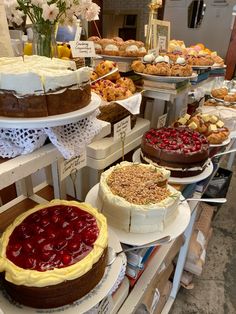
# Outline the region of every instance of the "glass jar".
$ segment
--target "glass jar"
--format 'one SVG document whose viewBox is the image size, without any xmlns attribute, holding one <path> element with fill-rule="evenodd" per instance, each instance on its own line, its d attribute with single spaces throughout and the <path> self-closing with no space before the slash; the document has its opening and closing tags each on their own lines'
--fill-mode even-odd
<svg viewBox="0 0 236 314">
<path fill-rule="evenodd" d="M 55 38 L 56 31 L 56 27 L 55 23 L 54 25 L 44 22 L 46 23 L 42 23 L 34 24 L 33 27 L 33 37 L 32 48 L 33 54 L 43 56 L 50 57 L 50 58 L 59 56 L 58 55 L 57 48 L 56 36 Z"/>
</svg>

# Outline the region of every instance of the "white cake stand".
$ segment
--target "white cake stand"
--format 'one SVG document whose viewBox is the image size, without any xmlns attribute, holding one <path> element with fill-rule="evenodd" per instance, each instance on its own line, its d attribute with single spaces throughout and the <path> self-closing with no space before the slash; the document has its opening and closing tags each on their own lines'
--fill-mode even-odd
<svg viewBox="0 0 236 314">
<path fill-rule="evenodd" d="M 64 125 L 76 122 L 88 116 L 98 108 L 101 103 L 101 98 L 96 94 L 92 92 L 91 100 L 89 104 L 85 107 L 81 109 L 71 112 L 63 114 L 44 117 L 30 118 L 22 118 L 6 117 L 0 116 L 0 128 L 27 128 L 38 129 L 46 127 L 52 127 Z"/>
<path fill-rule="evenodd" d="M 187 202 L 184 202 L 179 205 L 178 209 L 178 213 L 175 219 L 171 223 L 166 226 L 164 230 L 160 232 L 142 233 L 129 233 L 119 229 L 112 226 L 108 226 L 115 232 L 121 243 L 124 243 L 130 245 L 143 245 L 154 241 L 166 236 L 170 236 L 172 240 L 176 238 L 184 232 L 188 225 L 190 220 L 191 212 L 189 206 Z M 94 207 L 98 208 L 97 199 L 99 184 L 97 184 L 89 191 L 86 197 L 85 202 L 90 204 Z"/>
<path fill-rule="evenodd" d="M 125 254 L 120 254 L 116 259 L 112 265 L 107 267 L 104 275 L 102 279 L 98 285 L 88 294 L 79 300 L 71 304 L 62 307 L 49 309 L 38 309 L 27 307 L 15 302 L 8 296 L 4 290 L 0 289 L 0 307 L 4 314 L 29 314 L 40 313 L 44 314 L 48 313 L 55 313 L 76 314 L 80 314 L 84 313 L 88 311 L 98 304 L 102 299 L 106 297 L 113 288 L 117 281 L 125 263 L 126 266 L 126 258 Z M 121 246 L 117 236 L 114 231 L 109 228 L 108 234 L 109 236 L 109 245 L 117 251 L 121 251 Z"/>
<path fill-rule="evenodd" d="M 203 180 L 210 176 L 212 173 L 214 168 L 211 160 L 209 160 L 209 162 L 203 172 L 198 175 L 189 177 L 185 177 L 181 178 L 177 177 L 170 177 L 168 180 L 169 183 L 178 184 L 190 184 L 198 182 Z M 134 153 L 132 157 L 133 162 L 141 163 L 140 152 L 141 154 L 141 150 L 139 147 Z"/>
</svg>

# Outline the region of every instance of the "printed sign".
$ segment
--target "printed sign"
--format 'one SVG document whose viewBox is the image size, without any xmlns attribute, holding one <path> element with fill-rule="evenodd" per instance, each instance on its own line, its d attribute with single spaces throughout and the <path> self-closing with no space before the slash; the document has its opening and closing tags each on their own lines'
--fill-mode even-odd
<svg viewBox="0 0 236 314">
<path fill-rule="evenodd" d="M 83 41 L 77 40 L 79 41 L 70 41 L 69 44 L 70 44 L 73 58 L 82 57 L 82 58 L 89 57 L 95 57 L 96 55 L 95 51 L 94 42 L 90 41 Z"/>
<path fill-rule="evenodd" d="M 81 154 L 80 156 L 75 157 L 71 159 L 62 161 L 62 162 L 59 167 L 60 179 L 63 180 L 67 177 L 74 171 L 78 170 L 86 166 L 87 164 L 87 157 L 86 150 L 84 150 Z"/>
<path fill-rule="evenodd" d="M 158 42 L 159 50 L 162 51 L 167 51 L 167 40 L 166 36 L 159 36 Z"/>
<path fill-rule="evenodd" d="M 131 132 L 131 123 L 130 116 L 127 117 L 115 124 L 114 125 L 114 141 L 120 140 L 122 136 L 124 136 Z"/>
<path fill-rule="evenodd" d="M 163 115 L 158 118 L 157 128 L 160 128 L 165 126 L 166 124 L 167 117 L 167 113 Z"/>
</svg>

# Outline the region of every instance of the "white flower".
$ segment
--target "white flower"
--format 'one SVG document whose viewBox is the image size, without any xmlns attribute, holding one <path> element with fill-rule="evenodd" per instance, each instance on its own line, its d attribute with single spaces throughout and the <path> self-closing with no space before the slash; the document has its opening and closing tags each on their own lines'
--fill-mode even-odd
<svg viewBox="0 0 236 314">
<path fill-rule="evenodd" d="M 95 3 L 92 2 L 92 0 L 81 0 L 78 9 L 78 14 L 80 15 L 88 21 L 90 21 L 94 20 L 98 18 L 98 15 L 100 11 L 100 7 Z"/>
<path fill-rule="evenodd" d="M 45 4 L 45 0 L 31 0 L 31 4 L 40 8 L 42 8 L 43 4 Z"/>
<path fill-rule="evenodd" d="M 59 13 L 59 9 L 55 3 L 49 5 L 47 4 L 43 4 L 42 7 L 43 10 L 42 17 L 45 21 L 50 20 L 48 21 L 54 22 L 56 19 Z"/>
</svg>

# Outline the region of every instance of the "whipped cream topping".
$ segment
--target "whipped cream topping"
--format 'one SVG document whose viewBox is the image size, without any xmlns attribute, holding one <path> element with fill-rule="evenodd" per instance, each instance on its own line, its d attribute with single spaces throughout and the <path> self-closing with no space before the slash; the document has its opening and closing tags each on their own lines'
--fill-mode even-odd
<svg viewBox="0 0 236 314">
<path fill-rule="evenodd" d="M 182 65 L 186 64 L 186 62 L 185 58 L 181 57 L 178 57 L 176 61 L 176 63 Z"/>
<path fill-rule="evenodd" d="M 164 57 L 163 56 L 159 56 L 155 58 L 155 63 L 166 62 Z"/>
<path fill-rule="evenodd" d="M 155 55 L 153 54 L 148 54 L 144 56 L 143 59 L 144 62 L 150 62 L 150 63 L 154 61 L 155 59 Z"/>
<path fill-rule="evenodd" d="M 109 45 L 106 45 L 105 50 L 108 51 L 119 51 L 119 48 L 115 45 L 111 44 L 107 44 Z"/>
<path fill-rule="evenodd" d="M 139 51 L 139 48 L 135 45 L 131 45 L 126 48 L 126 52 L 134 52 Z"/>
</svg>

